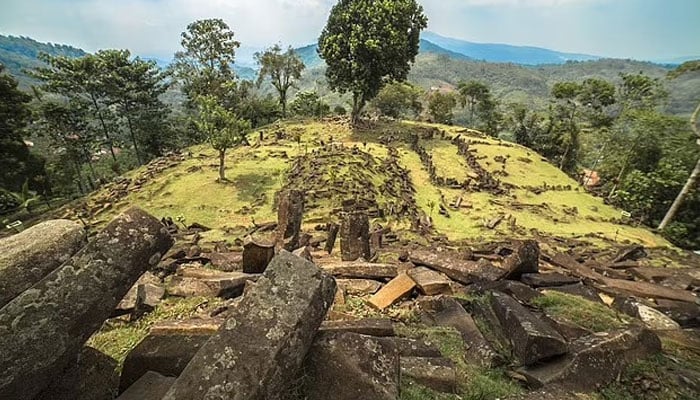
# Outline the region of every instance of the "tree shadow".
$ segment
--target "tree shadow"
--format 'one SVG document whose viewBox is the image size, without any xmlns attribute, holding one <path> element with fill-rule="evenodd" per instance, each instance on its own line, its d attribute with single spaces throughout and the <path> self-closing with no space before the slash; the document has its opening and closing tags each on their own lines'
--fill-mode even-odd
<svg viewBox="0 0 700 400">
<path fill-rule="evenodd" d="M 237 189 L 237 198 L 239 201 L 251 203 L 251 204 L 257 200 L 259 200 L 261 195 L 266 193 L 274 187 L 276 182 L 280 174 L 248 173 L 238 175 L 233 178 L 229 178 L 226 183 L 234 185 Z"/>
</svg>

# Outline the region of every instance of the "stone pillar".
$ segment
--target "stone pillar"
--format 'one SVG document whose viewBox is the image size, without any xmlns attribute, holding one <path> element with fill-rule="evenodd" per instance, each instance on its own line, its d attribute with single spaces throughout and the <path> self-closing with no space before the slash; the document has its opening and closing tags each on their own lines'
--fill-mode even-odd
<svg viewBox="0 0 700 400">
<path fill-rule="evenodd" d="M 335 280 L 311 263 L 282 250 L 272 261 L 264 274 L 231 312 L 219 331 L 200 349 L 162 400 L 218 399 L 239 400 L 275 400 L 284 398 L 298 373 L 305 356 L 328 309 L 333 301 L 335 290 Z"/>
<path fill-rule="evenodd" d="M 340 227 L 337 223 L 329 223 L 327 227 L 327 234 L 328 234 L 324 250 L 330 254 L 331 254 L 334 247 Z"/>
<path fill-rule="evenodd" d="M 69 220 L 50 220 L 34 226 L 15 235 L 0 240 L 0 308 L 24 291 L 39 281 L 66 261 L 85 244 L 85 232 L 81 225 Z"/>
<path fill-rule="evenodd" d="M 341 260 L 346 261 L 354 261 L 362 257 L 369 261 L 370 257 L 369 232 L 369 219 L 367 213 L 356 211 L 346 213 L 341 225 L 340 232 Z"/>
<path fill-rule="evenodd" d="M 278 213 L 277 241 L 286 251 L 292 251 L 299 247 L 299 240 L 304 210 L 304 195 L 302 191 L 296 190 L 289 190 L 280 193 Z"/>
<path fill-rule="evenodd" d="M 275 248 L 274 244 L 255 240 L 249 237 L 245 240 L 242 258 L 243 272 L 248 273 L 263 273 L 274 256 L 275 252 Z"/>
<path fill-rule="evenodd" d="M 163 255 L 172 245 L 172 240 L 158 220 L 138 208 L 131 208 L 110 223 L 92 239 L 89 244 L 60 267 L 0 309 L 0 399 L 31 400 L 72 362 L 88 338 L 99 329 L 128 291 L 149 266 L 155 266 Z"/>
</svg>

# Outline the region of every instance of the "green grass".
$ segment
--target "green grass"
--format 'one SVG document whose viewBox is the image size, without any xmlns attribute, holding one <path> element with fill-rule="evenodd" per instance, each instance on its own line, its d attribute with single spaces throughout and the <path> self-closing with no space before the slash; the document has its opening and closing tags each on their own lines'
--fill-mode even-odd
<svg viewBox="0 0 700 400">
<path fill-rule="evenodd" d="M 628 324 L 629 320 L 628 318 L 618 315 L 615 311 L 603 304 L 593 302 L 579 296 L 553 291 L 545 291 L 543 296 L 538 297 L 532 300 L 532 304 L 543 309 L 547 313 L 567 320 L 594 332 L 601 332 L 623 328 Z"/>
<path fill-rule="evenodd" d="M 493 400 L 519 394 L 524 390 L 504 375 L 503 371 L 496 369 L 487 369 L 468 363 L 464 357 L 465 349 L 462 337 L 454 328 L 444 327 L 427 327 L 419 325 L 397 327 L 397 334 L 406 337 L 424 339 L 436 345 L 443 356 L 453 361 L 457 369 L 459 394 L 455 395 L 447 395 L 435 392 L 409 381 L 402 384 L 402 390 L 401 399 L 434 399 Z"/>
<path fill-rule="evenodd" d="M 92 347 L 104 353 L 117 360 L 119 371 L 126 357 L 131 350 L 148 335 L 149 328 L 156 323 L 164 321 L 186 319 L 192 316 L 203 307 L 213 308 L 222 303 L 221 299 L 211 299 L 201 297 L 181 298 L 167 298 L 157 306 L 154 311 L 135 322 L 117 321 L 109 321 L 96 333 L 88 340 L 87 345 Z"/>
</svg>

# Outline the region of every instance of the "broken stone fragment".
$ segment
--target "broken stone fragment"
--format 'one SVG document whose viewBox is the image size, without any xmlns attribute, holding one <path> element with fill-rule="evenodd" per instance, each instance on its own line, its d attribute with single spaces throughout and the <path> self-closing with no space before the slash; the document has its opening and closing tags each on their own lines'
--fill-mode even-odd
<svg viewBox="0 0 700 400">
<path fill-rule="evenodd" d="M 348 212 L 344 217 L 340 229 L 340 236 L 341 258 L 344 261 L 354 261 L 363 258 L 368 261 L 371 257 L 369 238 L 369 221 L 367 213 L 359 212 Z"/>
<path fill-rule="evenodd" d="M 400 337 L 394 337 L 393 339 L 401 357 L 440 357 L 442 356 L 439 349 L 433 344 L 425 340 Z"/>
<path fill-rule="evenodd" d="M 85 244 L 85 231 L 81 225 L 69 220 L 50 220 L 31 227 L 17 234 L 0 240 L 0 308 L 54 270 L 67 260 Z"/>
<path fill-rule="evenodd" d="M 547 287 L 546 290 L 560 292 L 569 294 L 581 297 L 590 301 L 598 303 L 603 304 L 603 301 L 597 292 L 593 289 L 582 283 L 560 286 Z"/>
<path fill-rule="evenodd" d="M 326 332 L 351 332 L 366 335 L 383 337 L 395 335 L 393 324 L 390 319 L 366 318 L 357 320 L 325 321 L 321 324 L 319 331 Z"/>
<path fill-rule="evenodd" d="M 337 285 L 342 288 L 349 295 L 357 296 L 361 296 L 370 295 L 375 293 L 381 288 L 382 284 L 376 280 L 366 279 L 336 279 Z"/>
<path fill-rule="evenodd" d="M 219 330 L 197 353 L 162 400 L 214 398 L 224 398 L 232 400 L 248 400 L 279 399 L 286 393 L 296 376 L 304 358 L 325 315 L 332 303 L 335 290 L 335 283 L 332 277 L 324 273 L 312 263 L 295 256 L 282 250 L 270 263 L 264 274 L 234 308 L 230 310 L 224 323 Z"/>
<path fill-rule="evenodd" d="M 448 393 L 457 393 L 457 375 L 454 363 L 450 360 L 445 358 L 425 357 L 400 357 L 402 379 L 407 378 L 421 385 L 439 392 Z"/>
<path fill-rule="evenodd" d="M 406 274 L 402 273 L 393 279 L 383 287 L 368 300 L 369 304 L 378 310 L 382 310 L 394 304 L 400 300 L 408 296 L 412 292 L 416 285 L 415 281 Z"/>
<path fill-rule="evenodd" d="M 440 273 L 426 267 L 418 267 L 411 269 L 406 273 L 415 281 L 418 288 L 422 294 L 430 296 L 441 294 L 451 294 L 451 281 L 447 277 Z"/>
<path fill-rule="evenodd" d="M 120 301 L 111 317 L 132 313 L 135 309 L 137 300 L 137 293 L 139 285 L 144 284 L 161 285 L 161 280 L 149 271 L 145 272 L 129 290 L 122 300 Z"/>
<path fill-rule="evenodd" d="M 156 372 L 148 371 L 137 381 L 115 400 L 160 400 L 175 381 L 175 378 L 164 376 Z"/>
<path fill-rule="evenodd" d="M 393 264 L 381 264 L 355 261 L 353 262 L 346 262 L 327 264 L 321 265 L 321 268 L 335 277 L 340 278 L 380 279 L 393 278 L 398 275 L 398 267 Z"/>
<path fill-rule="evenodd" d="M 213 271 L 217 273 L 204 278 L 200 278 L 187 276 L 173 276 L 167 287 L 168 294 L 172 296 L 185 297 L 192 297 L 197 296 L 231 298 L 236 297 L 242 294 L 245 285 L 247 281 L 256 281 L 261 275 L 238 272 L 223 272 Z"/>
<path fill-rule="evenodd" d="M 647 328 L 654 330 L 676 330 L 681 328 L 679 324 L 672 319 L 661 312 L 651 307 L 644 304 L 633 297 L 617 296 L 613 302 L 612 307 L 621 312 L 642 321 Z"/>
<path fill-rule="evenodd" d="M 188 334 L 165 334 L 155 335 L 151 334 L 139 343 L 127 356 L 124 362 L 119 387 L 121 393 L 130 387 L 145 374 L 149 371 L 153 371 L 165 376 L 178 377 L 196 353 L 211 336 L 207 334 L 192 335 Z"/>
<path fill-rule="evenodd" d="M 515 280 L 520 279 L 521 275 L 527 273 L 537 273 L 539 269 L 539 261 L 540 251 L 538 243 L 533 240 L 526 240 L 516 245 L 515 251 L 504 260 L 505 278 Z"/>
<path fill-rule="evenodd" d="M 661 343 L 657 335 L 648 329 L 634 328 L 633 329 L 599 333 L 583 337 L 572 342 L 569 355 L 553 362 L 542 365 L 523 368 L 517 371 L 525 376 L 529 385 L 533 387 L 539 387 L 555 383 L 566 389 L 581 391 L 591 391 L 614 380 L 632 363 L 661 351 Z"/>
<path fill-rule="evenodd" d="M 90 243 L 64 264 L 0 309 L 0 376 L 0 398 L 23 400 L 31 399 L 49 384 L 78 353 L 89 337 L 100 328 L 126 293 L 149 266 L 155 266 L 172 244 L 172 239 L 158 220 L 138 208 L 131 208 L 116 218 L 94 237 Z"/>
<path fill-rule="evenodd" d="M 245 240 L 242 260 L 243 268 L 243 272 L 248 273 L 263 273 L 274 256 L 275 252 L 274 244 L 255 240 L 249 237 Z"/>
<path fill-rule="evenodd" d="M 304 393 L 306 400 L 353 400 L 362 399 L 385 400 L 395 400 L 399 398 L 400 365 L 398 352 L 392 339 L 367 336 L 354 333 L 327 333 L 318 335 L 304 362 L 306 378 L 304 384 Z"/>
<path fill-rule="evenodd" d="M 196 318 L 185 320 L 177 320 L 165 321 L 154 324 L 148 332 L 152 335 L 212 335 L 218 331 L 224 321 L 223 318 Z"/>
<path fill-rule="evenodd" d="M 495 267 L 486 261 L 478 262 L 464 260 L 462 256 L 457 254 L 442 252 L 418 251 L 414 251 L 410 253 L 410 261 L 417 266 L 425 266 L 444 274 L 451 279 L 463 284 L 468 285 L 477 282 L 499 280 L 502 276 L 504 272 L 500 269 Z"/>
<path fill-rule="evenodd" d="M 521 276 L 520 280 L 527 285 L 538 288 L 543 287 L 562 286 L 580 283 L 580 279 L 562 274 L 558 273 L 526 273 Z"/>
<path fill-rule="evenodd" d="M 568 348 L 566 340 L 553 328 L 538 318 L 518 302 L 509 296 L 494 291 L 490 297 L 491 305 L 502 326 L 504 333 L 510 338 L 515 354 L 520 362 L 525 365 L 529 365 L 539 361 L 567 353 Z"/>
<path fill-rule="evenodd" d="M 328 226 L 328 234 L 324 248 L 325 251 L 329 254 L 331 254 L 335 245 L 336 240 L 340 229 L 340 225 L 331 222 Z"/>
<path fill-rule="evenodd" d="M 137 290 L 136 302 L 133 317 L 138 318 L 144 314 L 153 311 L 163 298 L 165 295 L 165 289 L 159 285 L 147 284 L 139 284 Z"/>
<path fill-rule="evenodd" d="M 661 299 L 657 299 L 655 308 L 671 318 L 678 323 L 684 328 L 689 328 L 700 327 L 700 305 L 683 302 L 674 301 Z"/>
<path fill-rule="evenodd" d="M 304 211 L 304 195 L 302 191 L 298 190 L 288 190 L 280 193 L 278 211 L 277 241 L 282 244 L 283 248 L 288 251 L 294 250 L 298 247 Z"/>
</svg>

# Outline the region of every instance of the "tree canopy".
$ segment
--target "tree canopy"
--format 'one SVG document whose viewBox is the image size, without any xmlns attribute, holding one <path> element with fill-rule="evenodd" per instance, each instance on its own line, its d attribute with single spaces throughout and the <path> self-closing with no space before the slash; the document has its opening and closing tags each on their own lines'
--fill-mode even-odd
<svg viewBox="0 0 700 400">
<path fill-rule="evenodd" d="M 261 53 L 256 53 L 255 57 L 260 68 L 258 79 L 258 85 L 268 76 L 270 79 L 271 83 L 277 91 L 279 96 L 279 102 L 282 109 L 282 116 L 286 115 L 287 98 L 288 90 L 295 86 L 295 81 L 301 78 L 301 74 L 305 67 L 301 59 L 290 46 L 283 54 L 280 45 L 275 45 Z"/>
</svg>

